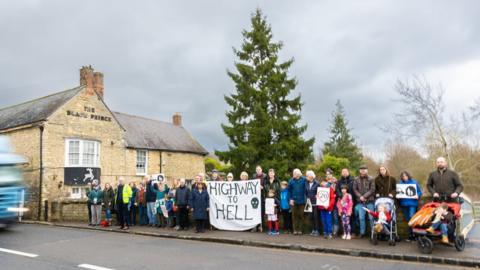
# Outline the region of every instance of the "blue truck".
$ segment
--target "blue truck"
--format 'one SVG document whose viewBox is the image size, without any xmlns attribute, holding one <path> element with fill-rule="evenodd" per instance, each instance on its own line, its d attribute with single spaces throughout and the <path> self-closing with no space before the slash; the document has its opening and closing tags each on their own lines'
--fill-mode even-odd
<svg viewBox="0 0 480 270">
<path fill-rule="evenodd" d="M 0 136 L 0 229 L 5 228 L 14 223 L 21 217 L 24 212 L 29 210 L 24 207 L 26 189 L 23 184 L 23 178 L 20 166 L 27 163 L 26 159 L 22 156 L 13 153 L 9 138 L 5 136 Z"/>
</svg>

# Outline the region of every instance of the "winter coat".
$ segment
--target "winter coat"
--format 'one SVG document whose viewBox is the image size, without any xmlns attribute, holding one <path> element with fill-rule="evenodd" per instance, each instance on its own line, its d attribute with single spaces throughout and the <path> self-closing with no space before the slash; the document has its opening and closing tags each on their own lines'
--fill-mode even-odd
<svg viewBox="0 0 480 270">
<path fill-rule="evenodd" d="M 348 193 L 352 196 L 352 200 L 356 201 L 355 200 L 355 198 L 353 190 L 353 186 L 354 178 L 351 176 L 345 177 L 347 178 L 342 177 L 339 179 L 336 185 L 336 191 L 337 199 L 342 197 L 342 195 L 341 186 L 345 185 L 348 187 L 347 192 Z"/>
<path fill-rule="evenodd" d="M 135 201 L 139 206 L 146 206 L 146 189 L 143 187 L 142 187 L 137 190 Z"/>
<path fill-rule="evenodd" d="M 437 193 L 441 196 L 446 196 L 450 197 L 451 194 L 454 193 L 460 194 L 463 190 L 463 186 L 461 182 L 457 173 L 447 168 L 443 171 L 436 170 L 432 172 L 429 176 L 427 182 L 427 188 L 431 194 Z"/>
<path fill-rule="evenodd" d="M 194 210 L 192 215 L 193 219 L 198 220 L 206 220 L 208 217 L 208 213 L 207 209 L 209 208 L 209 197 L 208 193 L 204 188 L 201 193 L 197 188 L 190 193 L 189 204 L 190 208 Z"/>
<path fill-rule="evenodd" d="M 266 179 L 264 184 L 263 186 L 264 196 L 267 197 L 270 189 L 273 189 L 275 192 L 275 197 L 279 199 L 280 197 L 280 183 L 276 177 L 272 183 L 271 183 L 269 179 Z"/>
<path fill-rule="evenodd" d="M 131 198 L 130 201 L 131 199 L 131 204 L 134 205 L 136 201 L 136 195 L 138 190 L 135 186 L 134 188 L 131 188 L 132 192 Z"/>
<path fill-rule="evenodd" d="M 154 190 L 156 194 L 156 201 L 160 200 L 161 199 L 165 199 L 165 197 L 169 192 L 170 189 L 169 188 L 167 185 L 164 185 L 164 188 L 162 192 L 160 189 L 161 188 L 155 189 Z"/>
<path fill-rule="evenodd" d="M 402 180 L 401 179 L 400 184 L 415 184 L 416 186 L 417 193 L 418 197 L 418 199 L 399 199 L 400 206 L 403 207 L 418 207 L 419 201 L 422 195 L 422 191 L 420 186 L 416 180 L 410 178 L 406 181 Z"/>
<path fill-rule="evenodd" d="M 305 194 L 308 200 L 309 198 L 312 205 L 312 206 L 316 206 L 316 200 L 317 190 L 319 186 L 319 183 L 316 181 L 318 180 L 313 180 L 310 185 L 310 182 L 306 181 L 306 192 Z"/>
<path fill-rule="evenodd" d="M 365 198 L 366 202 L 374 202 L 375 186 L 374 179 L 369 176 L 362 177 L 358 176 L 354 181 L 353 186 L 354 193 L 358 201 L 359 201 L 362 196 Z"/>
<path fill-rule="evenodd" d="M 353 200 L 351 194 L 347 193 L 344 196 L 340 197 L 337 201 L 337 207 L 339 215 L 342 215 L 344 212 L 347 216 L 351 216 L 352 214 L 353 204 Z"/>
<path fill-rule="evenodd" d="M 181 187 L 178 187 L 176 190 L 175 197 L 175 201 L 177 206 L 188 206 L 190 194 L 190 190 L 185 186 Z"/>
<path fill-rule="evenodd" d="M 128 204 L 130 201 L 131 196 L 132 198 L 132 191 L 129 185 L 125 185 L 125 184 L 121 187 L 119 186 L 115 192 L 115 194 L 116 202 L 120 195 L 121 196 L 121 200 L 123 203 L 124 204 Z M 121 189 L 122 195 L 118 194 L 118 189 Z"/>
<path fill-rule="evenodd" d="M 110 209 L 111 211 L 114 209 L 115 201 L 115 194 L 112 188 L 108 188 L 110 189 L 105 189 L 103 193 L 103 202 L 106 208 Z"/>
<path fill-rule="evenodd" d="M 97 189 L 93 188 L 90 192 L 88 196 L 90 201 L 92 205 L 101 205 L 103 201 L 103 193 L 101 189 L 99 188 Z"/>
<path fill-rule="evenodd" d="M 305 197 L 306 187 L 306 181 L 305 177 L 301 176 L 301 177 L 297 179 L 293 178 L 290 179 L 288 184 L 288 188 L 290 193 L 291 200 L 293 200 L 296 205 L 300 205 L 305 204 L 306 201 Z"/>
<path fill-rule="evenodd" d="M 369 210 L 368 209 L 368 213 L 373 217 L 377 219 L 379 218 L 380 214 L 379 212 L 376 212 Z M 383 213 L 385 213 L 386 220 L 385 220 L 388 224 L 391 220 L 391 213 L 387 211 Z"/>
<path fill-rule="evenodd" d="M 290 208 L 290 203 L 289 205 L 290 198 L 290 194 L 288 188 L 287 188 L 280 190 L 280 208 L 283 210 L 289 210 Z"/>
<path fill-rule="evenodd" d="M 326 210 L 330 212 L 333 211 L 333 210 L 335 206 L 335 200 L 336 194 L 335 196 L 335 191 L 332 187 L 328 187 L 330 188 L 330 195 L 329 206 L 327 208 L 323 206 L 319 206 L 317 207 L 321 210 Z"/>
<path fill-rule="evenodd" d="M 153 186 L 152 181 L 148 181 L 146 185 L 146 202 L 149 203 L 149 202 L 152 203 L 156 201 L 156 193 Z"/>
<path fill-rule="evenodd" d="M 390 193 L 391 194 L 392 194 L 394 198 L 396 194 L 396 180 L 394 177 L 390 176 L 382 176 L 380 175 L 375 178 L 375 194 L 377 195 L 378 193 L 379 197 L 388 197 Z"/>
</svg>

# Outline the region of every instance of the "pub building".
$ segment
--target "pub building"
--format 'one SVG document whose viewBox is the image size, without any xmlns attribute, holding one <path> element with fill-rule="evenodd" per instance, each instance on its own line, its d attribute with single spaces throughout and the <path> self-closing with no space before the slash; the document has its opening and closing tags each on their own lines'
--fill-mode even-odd
<svg viewBox="0 0 480 270">
<path fill-rule="evenodd" d="M 204 157 L 208 152 L 190 134 L 182 125 L 182 116 L 178 113 L 173 114 L 172 122 L 165 122 L 140 116 L 111 111 L 104 99 L 103 73 L 95 72 L 90 65 L 80 68 L 80 86 L 16 105 L 0 109 L 0 135 L 5 135 L 9 137 L 16 152 L 28 158 L 28 164 L 23 167 L 25 183 L 28 189 L 27 218 L 50 221 L 85 220 L 87 216 L 86 198 L 87 184 L 94 179 L 99 179 L 103 189 L 105 183 L 111 183 L 114 188 L 119 177 L 124 176 L 127 182 L 134 181 L 138 184 L 145 175 L 163 174 L 169 182 L 176 178 L 193 179 L 195 175 L 205 170 Z"/>
</svg>

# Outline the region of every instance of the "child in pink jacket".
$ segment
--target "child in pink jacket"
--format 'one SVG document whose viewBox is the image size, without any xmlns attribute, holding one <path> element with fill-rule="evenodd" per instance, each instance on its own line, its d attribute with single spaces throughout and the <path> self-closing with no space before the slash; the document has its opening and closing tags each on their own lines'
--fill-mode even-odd
<svg viewBox="0 0 480 270">
<path fill-rule="evenodd" d="M 338 213 L 342 220 L 343 229 L 344 233 L 342 237 L 342 239 L 350 240 L 351 238 L 351 233 L 350 218 L 352 213 L 353 203 L 352 196 L 348 192 L 348 187 L 347 185 L 343 185 L 341 186 L 342 198 L 337 201 L 337 205 Z"/>
</svg>

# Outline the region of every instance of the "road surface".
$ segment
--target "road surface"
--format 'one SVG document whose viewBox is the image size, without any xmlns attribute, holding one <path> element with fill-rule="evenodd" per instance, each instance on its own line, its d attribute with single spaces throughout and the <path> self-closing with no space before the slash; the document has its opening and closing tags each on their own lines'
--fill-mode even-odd
<svg viewBox="0 0 480 270">
<path fill-rule="evenodd" d="M 0 269 L 4 270 L 17 269 L 41 270 L 46 269 L 125 269 L 129 270 L 142 269 L 227 269 L 231 270 L 240 269 L 272 269 L 276 270 L 289 269 L 318 269 L 322 270 L 351 269 L 427 269 L 462 269 L 448 266 L 405 262 L 401 261 L 382 260 L 314 253 L 268 249 L 212 243 L 171 239 L 96 231 L 71 229 L 38 225 L 30 225 L 22 224 L 6 231 L 0 232 Z"/>
</svg>

